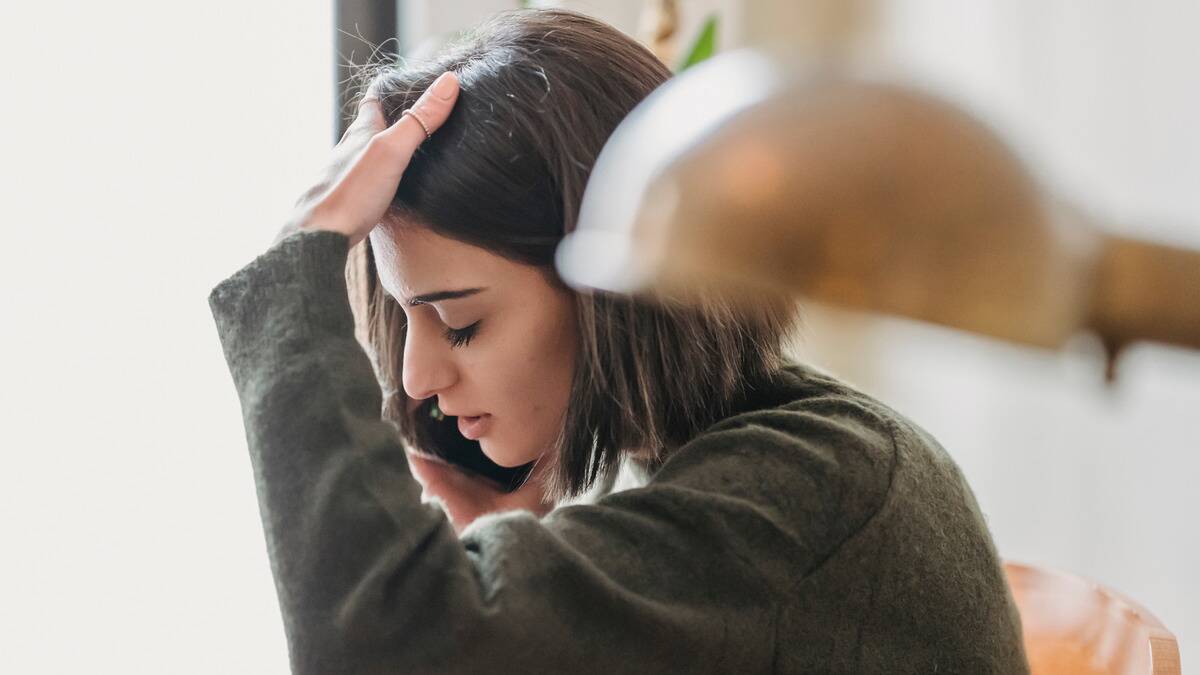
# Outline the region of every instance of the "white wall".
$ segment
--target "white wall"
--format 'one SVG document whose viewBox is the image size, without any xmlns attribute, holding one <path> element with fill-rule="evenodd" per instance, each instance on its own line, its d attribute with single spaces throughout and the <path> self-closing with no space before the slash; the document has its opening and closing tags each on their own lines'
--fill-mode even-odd
<svg viewBox="0 0 1200 675">
<path fill-rule="evenodd" d="M 0 506 L 0 673 L 286 673 L 285 643 L 263 540 L 238 406 L 205 299 L 210 288 L 266 248 L 289 208 L 329 152 L 331 132 L 331 12 L 327 3 L 213 0 L 186 4 L 136 1 L 0 4 L 0 58 L 5 102 L 0 108 L 0 202 L 4 209 L 0 288 L 3 297 Z"/>
</svg>

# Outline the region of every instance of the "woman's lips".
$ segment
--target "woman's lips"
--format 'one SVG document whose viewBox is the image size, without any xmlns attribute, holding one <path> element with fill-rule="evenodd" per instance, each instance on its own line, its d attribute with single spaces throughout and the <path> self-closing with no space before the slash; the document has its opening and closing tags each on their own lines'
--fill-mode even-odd
<svg viewBox="0 0 1200 675">
<path fill-rule="evenodd" d="M 465 437 L 471 440 L 477 440 L 485 434 L 491 422 L 491 414 L 484 414 L 480 416 L 459 416 L 457 419 L 459 432 Z"/>
</svg>

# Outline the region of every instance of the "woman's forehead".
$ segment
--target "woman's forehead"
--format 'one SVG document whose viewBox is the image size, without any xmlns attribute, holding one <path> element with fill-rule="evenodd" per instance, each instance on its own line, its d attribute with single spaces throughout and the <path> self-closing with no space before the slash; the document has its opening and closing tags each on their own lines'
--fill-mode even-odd
<svg viewBox="0 0 1200 675">
<path fill-rule="evenodd" d="M 437 292 L 471 288 L 500 287 L 522 283 L 528 276 L 527 266 L 516 263 L 482 248 L 440 235 L 425 227 L 410 225 L 379 225 L 370 236 L 377 272 L 384 289 L 395 298 L 402 300 Z"/>
</svg>

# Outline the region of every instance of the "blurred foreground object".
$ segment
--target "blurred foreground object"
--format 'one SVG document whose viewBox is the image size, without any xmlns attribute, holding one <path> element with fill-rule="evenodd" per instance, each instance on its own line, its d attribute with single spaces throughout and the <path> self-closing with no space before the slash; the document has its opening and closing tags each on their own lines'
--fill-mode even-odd
<svg viewBox="0 0 1200 675">
<path fill-rule="evenodd" d="M 677 35 L 679 23 L 679 10 L 677 0 L 645 0 L 639 20 L 638 31 L 638 39 L 644 44 L 664 63 L 671 64 L 675 62 L 677 50 Z"/>
<path fill-rule="evenodd" d="M 1004 568 L 1020 613 L 1026 649 L 1033 675 L 1179 675 L 1181 666 L 1177 640 L 1153 615 L 1136 603 L 1107 588 L 1065 573 L 1008 562 Z"/>
<path fill-rule="evenodd" d="M 1129 341 L 1150 340 L 1200 348 L 1200 252 L 1112 236 L 1082 212 L 1049 201 L 1008 146 L 979 121 L 944 101 L 899 85 L 854 78 L 832 70 L 801 72 L 769 53 L 748 50 L 720 55 L 667 82 L 622 123 L 599 156 L 585 194 L 577 227 L 559 249 L 558 267 L 571 284 L 627 292 L 649 289 L 675 297 L 715 289 L 752 294 L 757 289 L 786 289 L 823 301 L 918 319 L 1029 345 L 1056 348 L 1082 329 L 1098 332 L 1112 357 Z"/>
</svg>

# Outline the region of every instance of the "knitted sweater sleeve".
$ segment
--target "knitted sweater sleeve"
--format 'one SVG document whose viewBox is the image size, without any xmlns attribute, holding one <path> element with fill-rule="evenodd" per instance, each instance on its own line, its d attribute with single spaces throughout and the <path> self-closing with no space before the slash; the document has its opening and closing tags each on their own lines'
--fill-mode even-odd
<svg viewBox="0 0 1200 675">
<path fill-rule="evenodd" d="M 875 510 L 887 486 L 850 490 L 839 477 L 879 474 L 838 468 L 843 461 L 870 461 L 871 453 L 833 454 L 828 447 L 884 447 L 888 439 L 860 426 L 839 425 L 821 416 L 788 415 L 785 425 L 811 425 L 809 437 L 831 441 L 811 448 L 767 417 L 723 425 L 690 443 L 646 486 L 609 495 L 594 504 L 561 507 L 541 519 L 521 510 L 483 517 L 458 536 L 438 506 L 423 503 L 394 428 L 380 418 L 381 394 L 368 358 L 355 339 L 344 274 L 349 239 L 332 232 L 300 232 L 287 237 L 213 289 L 208 299 L 240 401 L 268 551 L 285 625 L 291 667 L 296 673 L 499 672 L 765 672 L 773 667 L 778 600 Z M 874 495 L 850 506 L 843 500 L 850 493 Z"/>
</svg>

